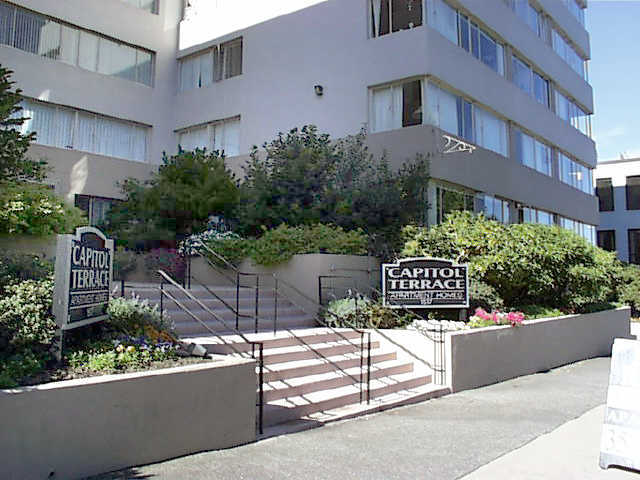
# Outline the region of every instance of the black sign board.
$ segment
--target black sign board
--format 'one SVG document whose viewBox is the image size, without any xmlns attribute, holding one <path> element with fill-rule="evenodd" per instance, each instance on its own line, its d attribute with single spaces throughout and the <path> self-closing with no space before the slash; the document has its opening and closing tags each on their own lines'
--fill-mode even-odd
<svg viewBox="0 0 640 480">
<path fill-rule="evenodd" d="M 468 287 L 468 265 L 459 265 L 449 260 L 429 258 L 407 258 L 392 264 L 382 264 L 383 306 L 394 308 L 468 308 L 469 304 Z"/>
<path fill-rule="evenodd" d="M 54 311 L 57 322 L 63 330 L 96 322 L 105 318 L 111 289 L 113 256 L 113 240 L 108 239 L 97 229 L 90 227 L 78 228 L 75 235 L 59 235 L 56 260 Z"/>
</svg>

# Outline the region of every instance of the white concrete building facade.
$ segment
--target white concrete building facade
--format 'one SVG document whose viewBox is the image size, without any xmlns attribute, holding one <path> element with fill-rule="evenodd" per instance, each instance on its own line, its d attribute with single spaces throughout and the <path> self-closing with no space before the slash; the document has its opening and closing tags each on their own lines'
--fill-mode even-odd
<svg viewBox="0 0 640 480">
<path fill-rule="evenodd" d="M 433 179 L 429 187 L 429 222 L 439 222 L 449 211 L 462 208 L 481 211 L 504 222 L 556 223 L 594 240 L 598 214 L 592 183 L 596 154 L 590 126 L 593 98 L 586 67 L 590 54 L 589 36 L 584 26 L 584 0 L 286 0 L 275 2 L 237 0 L 68 0 L 59 3 L 42 0 L 0 0 L 0 63 L 11 68 L 26 98 L 25 103 L 40 137 L 33 153 L 47 158 L 56 170 L 51 180 L 68 200 L 96 206 L 96 220 L 109 203 L 99 199 L 119 197 L 115 182 L 127 176 L 146 176 L 164 152 L 175 153 L 177 145 L 224 150 L 234 171 L 245 161 L 252 146 L 271 140 L 280 132 L 311 123 L 336 139 L 366 129 L 373 153 L 386 152 L 391 164 L 398 166 L 418 153 L 430 155 Z M 474 153 L 442 154 L 445 133 L 477 146 Z M 55 131 L 46 130 L 54 118 Z"/>
<path fill-rule="evenodd" d="M 595 171 L 596 187 L 599 202 L 600 222 L 597 231 L 598 246 L 611 251 L 616 251 L 620 260 L 631 263 L 640 264 L 640 158 L 612 160 L 599 162 Z"/>
</svg>

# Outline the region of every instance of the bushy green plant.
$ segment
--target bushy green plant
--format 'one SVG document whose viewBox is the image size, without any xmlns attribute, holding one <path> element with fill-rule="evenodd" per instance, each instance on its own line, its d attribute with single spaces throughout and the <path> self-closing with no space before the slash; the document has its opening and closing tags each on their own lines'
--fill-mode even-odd
<svg viewBox="0 0 640 480">
<path fill-rule="evenodd" d="M 254 243 L 250 256 L 257 264 L 266 265 L 272 265 L 289 261 L 295 254 L 320 253 L 362 255 L 367 254 L 367 237 L 362 231 L 358 230 L 347 232 L 340 227 L 318 224 L 319 225 L 292 227 L 283 225 L 268 231 Z"/>
<path fill-rule="evenodd" d="M 539 305 L 524 305 L 514 307 L 515 309 L 524 313 L 527 319 L 535 319 L 544 318 L 559 317 L 568 314 L 557 308 L 546 307 Z"/>
<path fill-rule="evenodd" d="M 59 233 L 65 233 L 73 231 L 77 226 L 86 225 L 87 221 L 82 211 L 74 207 L 68 206 L 49 189 L 43 185 L 27 183 L 6 183 L 0 183 L 0 234 L 21 234 L 43 236 Z"/>
<path fill-rule="evenodd" d="M 628 264 L 621 268 L 619 277 L 617 282 L 618 300 L 621 304 L 629 305 L 632 309 L 632 316 L 637 317 L 640 311 L 640 266 Z"/>
<path fill-rule="evenodd" d="M 49 277 L 53 272 L 53 265 L 48 261 L 41 259 L 37 254 L 4 252 L 0 254 L 0 296 L 2 296 L 3 290 L 7 285 L 26 280 L 39 280 Z"/>
<path fill-rule="evenodd" d="M 373 328 L 386 329 L 401 328 L 411 323 L 412 316 L 400 311 L 394 311 L 393 309 L 387 308 L 365 296 L 359 295 L 335 300 L 330 302 L 324 315 L 324 322 L 331 326 L 343 328 Z"/>
<path fill-rule="evenodd" d="M 153 362 L 177 359 L 175 346 L 168 344 L 159 344 L 149 343 L 136 338 L 136 341 L 117 341 L 110 345 L 99 344 L 89 345 L 84 349 L 70 352 L 67 358 L 69 365 L 74 369 L 79 371 L 92 372 L 114 373 L 122 370 L 139 369 L 149 367 Z"/>
<path fill-rule="evenodd" d="M 113 265 L 113 276 L 115 280 L 127 279 L 125 278 L 136 269 L 139 255 L 135 252 L 131 250 L 127 250 L 121 247 L 118 247 L 114 254 Z"/>
<path fill-rule="evenodd" d="M 0 359 L 0 388 L 11 388 L 19 386 L 22 379 L 35 375 L 44 369 L 46 356 L 42 354 L 37 354 L 28 350 L 19 354 L 13 355 L 4 359 Z"/>
<path fill-rule="evenodd" d="M 53 290 L 54 284 L 52 278 L 43 280 L 29 280 L 6 287 L 6 296 L 0 299 L 0 329 L 3 333 L 0 339 L 6 345 L 0 345 L 0 357 L 23 353 L 29 351 L 36 353 L 46 352 L 50 349 L 55 335 L 56 325 L 51 311 Z"/>
<path fill-rule="evenodd" d="M 150 305 L 147 299 L 142 300 L 135 295 L 133 298 L 115 298 L 110 301 L 107 309 L 108 319 L 105 321 L 108 326 L 119 332 L 132 336 L 144 335 L 148 333 L 148 327 L 151 327 L 158 332 L 167 332 L 172 335 L 174 328 L 173 324 L 166 314 L 161 316 L 156 305 Z"/>
<path fill-rule="evenodd" d="M 537 304 L 545 306 L 566 308 L 576 312 L 586 311 L 590 305 L 603 304 L 616 299 L 616 280 L 619 276 L 620 267 L 613 253 L 606 252 L 590 244 L 577 234 L 560 227 L 528 224 L 515 224 L 507 226 L 467 212 L 456 212 L 449 215 L 446 221 L 429 229 L 408 226 L 404 231 L 406 240 L 403 254 L 407 256 L 429 256 L 454 259 L 461 263 L 469 263 L 471 277 L 492 286 L 508 306 L 523 304 Z"/>
<path fill-rule="evenodd" d="M 471 279 L 469 283 L 469 306 L 470 310 L 475 311 L 478 307 L 489 311 L 494 310 L 500 310 L 504 308 L 504 301 L 493 287 L 481 281 L 477 280 Z"/>
</svg>

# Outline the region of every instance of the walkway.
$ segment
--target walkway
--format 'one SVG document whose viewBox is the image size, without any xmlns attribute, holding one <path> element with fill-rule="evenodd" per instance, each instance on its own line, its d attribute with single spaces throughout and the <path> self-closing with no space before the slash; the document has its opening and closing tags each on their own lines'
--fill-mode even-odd
<svg viewBox="0 0 640 480">
<path fill-rule="evenodd" d="M 460 478 L 484 466 L 467 479 L 545 479 L 626 478 L 640 480 L 640 474 L 612 470 L 600 471 L 597 466 L 602 409 L 592 410 L 605 403 L 608 380 L 609 358 L 599 358 L 578 363 L 540 374 L 520 378 L 499 384 L 369 416 L 328 425 L 321 428 L 266 440 L 234 449 L 206 453 L 99 477 L 101 479 L 188 479 L 193 480 L 216 479 L 323 479 L 358 480 L 425 479 L 444 480 Z M 594 476 L 584 477 L 585 470 Z"/>
</svg>

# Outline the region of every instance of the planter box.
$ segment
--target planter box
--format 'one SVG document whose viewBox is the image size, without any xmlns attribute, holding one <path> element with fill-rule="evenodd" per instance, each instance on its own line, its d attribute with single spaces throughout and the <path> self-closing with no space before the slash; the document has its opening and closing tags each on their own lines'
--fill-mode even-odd
<svg viewBox="0 0 640 480">
<path fill-rule="evenodd" d="M 152 463 L 201 451 L 231 447 L 255 440 L 256 398 L 256 376 L 254 360 L 228 358 L 220 361 L 146 372 L 89 378 L 0 391 L 0 449 L 2 460 L 0 464 L 0 478 L 7 480 L 38 479 L 73 479 L 137 465 Z"/>
<path fill-rule="evenodd" d="M 516 377 L 535 373 L 590 358 L 610 355 L 614 338 L 630 338 L 630 308 L 625 308 L 594 313 L 526 321 L 522 327 L 500 326 L 452 332 L 446 335 L 446 358 L 447 382 L 453 392 L 480 387 Z"/>
</svg>

